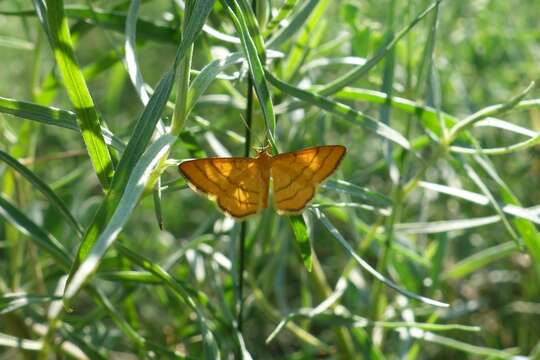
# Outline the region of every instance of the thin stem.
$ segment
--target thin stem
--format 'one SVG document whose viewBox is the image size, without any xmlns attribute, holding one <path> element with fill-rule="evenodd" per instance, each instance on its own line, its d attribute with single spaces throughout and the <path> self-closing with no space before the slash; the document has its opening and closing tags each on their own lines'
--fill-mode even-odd
<svg viewBox="0 0 540 360">
<path fill-rule="evenodd" d="M 238 303 L 237 326 L 239 332 L 242 332 L 243 318 L 243 295 L 244 279 L 245 247 L 245 242 L 247 230 L 247 221 L 242 221 L 239 236 L 239 255 L 238 259 L 239 263 L 238 270 Z M 245 158 L 249 156 L 251 145 L 251 131 L 253 103 L 253 86 L 251 77 L 248 77 L 247 86 L 248 86 L 247 93 L 246 119 L 245 142 L 244 153 Z"/>
</svg>

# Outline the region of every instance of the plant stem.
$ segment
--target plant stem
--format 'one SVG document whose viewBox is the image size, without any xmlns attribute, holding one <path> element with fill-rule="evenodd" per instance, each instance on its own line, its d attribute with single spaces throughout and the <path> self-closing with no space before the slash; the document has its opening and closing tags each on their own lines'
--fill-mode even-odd
<svg viewBox="0 0 540 360">
<path fill-rule="evenodd" d="M 247 231 L 247 221 L 242 221 L 239 236 L 239 255 L 238 259 L 239 263 L 238 270 L 238 303 L 237 326 L 239 332 L 242 332 L 243 320 L 243 295 L 244 279 L 245 249 L 245 242 Z M 246 122 L 244 154 L 245 157 L 249 157 L 251 145 L 251 128 L 253 112 L 253 86 L 251 77 L 248 77 L 247 84 L 248 87 L 247 92 L 246 117 Z"/>
</svg>

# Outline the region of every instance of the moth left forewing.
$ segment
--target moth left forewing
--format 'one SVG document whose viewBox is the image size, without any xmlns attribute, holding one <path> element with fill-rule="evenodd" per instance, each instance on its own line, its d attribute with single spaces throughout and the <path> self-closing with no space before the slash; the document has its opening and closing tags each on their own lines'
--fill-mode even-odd
<svg viewBox="0 0 540 360">
<path fill-rule="evenodd" d="M 255 159 L 247 158 L 210 158 L 204 159 L 190 160 L 179 164 L 179 170 L 186 179 L 190 187 L 196 191 L 204 193 L 210 200 L 214 201 L 221 210 L 226 214 L 236 219 L 242 219 L 260 212 L 263 208 L 265 198 L 264 193 L 268 188 L 264 189 L 264 183 L 262 183 L 257 175 L 259 170 Z"/>
</svg>

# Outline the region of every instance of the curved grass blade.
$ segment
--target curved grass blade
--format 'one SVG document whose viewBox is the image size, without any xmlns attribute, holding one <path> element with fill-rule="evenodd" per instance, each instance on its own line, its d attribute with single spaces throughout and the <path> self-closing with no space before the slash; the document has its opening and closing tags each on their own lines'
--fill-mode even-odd
<svg viewBox="0 0 540 360">
<path fill-rule="evenodd" d="M 205 359 L 220 359 L 220 353 L 214 336 L 208 326 L 208 321 L 205 317 L 203 312 L 199 305 L 184 286 L 160 266 L 145 258 L 131 250 L 121 244 L 117 245 L 117 247 L 122 254 L 139 266 L 150 273 L 166 285 L 173 293 L 177 295 L 196 313 L 203 337 L 205 354 Z"/>
<path fill-rule="evenodd" d="M 132 170 L 150 140 L 158 121 L 165 106 L 172 88 L 174 78 L 173 71 L 168 71 L 158 85 L 148 104 L 137 123 L 127 147 L 119 163 L 113 180 L 111 189 L 106 195 L 92 222 L 88 228 L 83 239 L 80 244 L 68 280 L 68 284 L 82 261 L 86 259 L 91 249 L 95 243 L 100 232 L 109 220 L 116 209 L 125 189 L 127 183 Z"/>
<path fill-rule="evenodd" d="M 536 261 L 535 264 L 540 264 L 540 235 L 536 228 L 530 220 L 534 220 L 523 216 L 520 218 L 514 218 L 512 221 L 519 234 L 522 238 L 528 250 Z M 503 200 L 505 202 L 511 206 L 521 207 L 521 204 L 519 200 L 497 173 L 489 160 L 475 155 L 474 159 L 495 182 L 499 186 L 499 190 Z"/>
<path fill-rule="evenodd" d="M 356 253 L 349 243 L 345 239 L 334 226 L 326 217 L 323 212 L 315 208 L 313 211 L 318 219 L 327 229 L 333 236 L 345 249 L 354 260 L 365 270 L 382 283 L 407 297 L 429 305 L 440 307 L 448 307 L 448 304 L 412 293 L 400 287 L 390 280 L 386 278 L 378 272 L 359 256 Z"/>
<path fill-rule="evenodd" d="M 312 250 L 307 229 L 306 223 L 301 215 L 294 215 L 289 217 L 290 224 L 296 241 L 299 247 L 301 256 L 304 264 L 307 270 L 310 271 L 312 270 Z"/>
<path fill-rule="evenodd" d="M 35 121 L 49 125 L 53 125 L 80 132 L 80 129 L 76 120 L 76 114 L 70 111 L 60 109 L 53 107 L 44 106 L 28 102 L 0 97 L 0 112 Z M 109 130 L 103 127 L 101 129 L 106 144 L 112 146 L 119 151 L 123 151 L 125 147 L 125 144 Z"/>
<path fill-rule="evenodd" d="M 17 228 L 22 234 L 29 236 L 38 247 L 42 248 L 62 264 L 66 265 L 70 263 L 70 261 L 68 253 L 61 243 L 51 235 L 44 230 L 30 219 L 12 203 L 2 196 L 0 194 L 0 216 Z"/>
<path fill-rule="evenodd" d="M 79 236 L 82 237 L 83 233 L 82 227 L 67 208 L 64 203 L 48 185 L 44 182 L 30 170 L 8 154 L 0 150 L 0 159 L 24 177 L 50 201 L 53 206 L 55 206 L 60 213 L 66 219 L 68 224 L 72 227 Z"/>
<path fill-rule="evenodd" d="M 489 200 L 491 204 L 494 209 L 498 214 L 508 232 L 517 244 L 521 246 L 521 241 L 509 220 L 506 216 L 498 202 L 485 183 L 472 167 L 466 161 L 462 159 L 459 164 L 463 167 L 464 170 L 467 175 L 475 184 Z"/>
<path fill-rule="evenodd" d="M 302 27 L 307 20 L 314 9 L 320 0 L 308 0 L 303 6 L 293 17 L 288 25 L 284 27 L 280 30 L 267 42 L 266 47 L 269 48 L 277 48 L 285 42 L 293 37 L 296 32 Z"/>
<path fill-rule="evenodd" d="M 45 295 L 31 295 L 24 293 L 12 293 L 10 294 L 5 294 L 0 297 L 0 315 L 8 313 L 29 305 L 36 304 L 41 304 L 47 302 L 49 302 L 60 299 L 62 298 L 60 297 Z"/>
<path fill-rule="evenodd" d="M 149 96 L 145 88 L 145 86 L 138 62 L 136 56 L 135 50 L 136 30 L 138 11 L 140 3 L 140 0 L 132 0 L 130 3 L 127 15 L 125 29 L 126 38 L 125 39 L 125 59 L 130 79 L 143 105 L 146 106 L 149 100 Z"/>
<path fill-rule="evenodd" d="M 191 83 L 188 94 L 187 105 L 188 110 L 186 116 L 190 113 L 197 102 L 207 89 L 211 83 L 225 68 L 242 61 L 243 59 L 242 54 L 238 53 L 232 53 L 223 59 L 215 60 L 206 65 Z"/>
<path fill-rule="evenodd" d="M 534 87 L 535 83 L 531 82 L 527 88 L 507 102 L 500 104 L 489 106 L 476 112 L 455 124 L 450 130 L 449 135 L 449 143 L 453 141 L 458 135 L 462 131 L 466 129 L 475 123 L 483 119 L 501 114 L 510 110 L 514 108 L 520 104 L 522 100 L 530 91 Z"/>
<path fill-rule="evenodd" d="M 271 34 L 275 28 L 279 25 L 281 21 L 285 19 L 292 11 L 298 2 L 298 0 L 285 0 L 283 4 L 280 8 L 278 12 L 270 21 L 267 25 L 264 34 L 265 37 Z"/>
<path fill-rule="evenodd" d="M 339 192 L 345 193 L 358 198 L 362 200 L 366 203 L 378 207 L 388 207 L 392 205 L 391 199 L 379 193 L 364 187 L 359 186 L 343 180 L 329 180 L 322 184 L 321 187 L 329 190 L 333 190 Z"/>
<path fill-rule="evenodd" d="M 282 91 L 292 96 L 328 111 L 352 123 L 363 127 L 371 131 L 384 138 L 396 143 L 406 149 L 410 149 L 410 144 L 406 138 L 392 128 L 361 112 L 357 111 L 346 105 L 334 101 L 315 93 L 298 88 L 282 81 L 273 76 L 270 72 L 266 72 L 266 76 L 270 83 Z"/>
<path fill-rule="evenodd" d="M 240 36 L 243 51 L 247 60 L 252 78 L 255 91 L 262 111 L 269 140 L 271 143 L 274 151 L 277 151 L 277 146 L 275 143 L 275 135 L 276 123 L 271 96 L 266 83 L 264 68 L 258 53 L 254 42 L 250 34 L 243 14 L 235 0 L 222 0 L 222 3 L 234 24 L 236 29 Z"/>
<path fill-rule="evenodd" d="M 495 261 L 508 256 L 519 250 L 515 242 L 509 241 L 480 251 L 462 260 L 455 264 L 443 274 L 444 278 L 456 280 L 462 278 L 487 265 Z"/>
<path fill-rule="evenodd" d="M 118 204 L 107 225 L 96 240 L 92 244 L 84 243 L 87 246 L 91 245 L 91 249 L 84 258 L 80 266 L 71 270 L 70 274 L 71 280 L 66 286 L 64 293 L 64 298 L 68 300 L 75 295 L 87 279 L 98 267 L 102 257 L 108 249 L 114 242 L 128 220 L 143 193 L 146 184 L 151 173 L 159 161 L 162 155 L 168 151 L 170 146 L 177 138 L 170 135 L 163 135 L 150 146 L 137 163 L 130 175 L 122 195 L 119 200 Z"/>
<path fill-rule="evenodd" d="M 435 343 L 441 345 L 467 353 L 484 358 L 503 359 L 508 359 L 513 358 L 513 355 L 508 352 L 486 347 L 477 346 L 453 339 L 428 332 L 420 331 L 414 331 L 410 333 L 412 337 L 423 340 L 423 341 Z"/>
<path fill-rule="evenodd" d="M 83 75 L 75 57 L 68 23 L 64 13 L 63 0 L 47 0 L 47 13 L 52 43 L 51 45 L 70 100 L 74 107 L 77 114 L 77 120 L 93 166 L 104 190 L 109 189 L 113 173 L 113 166 L 111 156 L 104 140 L 101 130 L 100 121 L 92 98 Z"/>
<path fill-rule="evenodd" d="M 396 232 L 411 234 L 422 234 L 443 233 L 451 231 L 456 231 L 479 227 L 499 222 L 501 217 L 497 215 L 492 216 L 458 220 L 436 221 L 429 222 L 405 223 L 396 224 L 395 227 Z"/>
<path fill-rule="evenodd" d="M 212 8 L 214 0 L 196 1 L 188 23 L 187 28 L 181 43 L 178 48 L 173 69 L 168 71 L 163 77 L 156 88 L 137 123 L 127 146 L 119 163 L 113 179 L 111 189 L 106 195 L 93 221 L 88 228 L 78 250 L 77 255 L 73 263 L 68 280 L 68 287 L 73 276 L 78 270 L 81 263 L 87 259 L 100 234 L 117 210 L 119 203 L 123 196 L 132 172 L 149 142 L 166 105 L 174 83 L 176 67 L 186 54 L 187 50 L 200 32 L 205 21 Z"/>
<path fill-rule="evenodd" d="M 319 94 L 324 95 L 330 95 L 335 93 L 345 87 L 357 81 L 369 72 L 373 67 L 379 63 L 396 44 L 403 37 L 419 22 L 434 9 L 437 7 L 442 0 L 436 0 L 416 17 L 413 21 L 396 35 L 389 41 L 381 46 L 374 56 L 367 61 L 364 65 L 356 69 L 350 71 L 323 87 L 319 90 Z"/>
<path fill-rule="evenodd" d="M 417 329 L 429 331 L 438 331 L 442 332 L 451 331 L 478 332 L 482 329 L 476 326 L 471 326 L 456 324 L 440 324 L 413 322 L 397 321 L 372 321 L 359 316 L 340 313 L 328 312 L 317 312 L 316 309 L 303 308 L 298 311 L 288 314 L 276 327 L 269 336 L 266 341 L 267 344 L 274 339 L 285 326 L 291 320 L 304 318 L 323 321 L 328 323 L 337 324 L 345 324 L 353 328 L 378 327 L 388 329 Z"/>
</svg>

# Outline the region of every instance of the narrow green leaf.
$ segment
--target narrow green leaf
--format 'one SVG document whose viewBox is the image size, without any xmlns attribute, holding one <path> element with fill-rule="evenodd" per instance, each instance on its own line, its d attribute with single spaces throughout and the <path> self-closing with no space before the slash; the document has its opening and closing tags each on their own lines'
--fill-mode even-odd
<svg viewBox="0 0 540 360">
<path fill-rule="evenodd" d="M 455 231 L 468 229 L 495 223 L 500 222 L 500 216 L 495 215 L 493 216 L 467 219 L 440 221 L 409 223 L 401 223 L 395 225 L 395 231 L 398 232 L 412 234 L 421 234 L 442 233 L 450 231 Z"/>
<path fill-rule="evenodd" d="M 102 186 L 105 190 L 109 189 L 113 171 L 112 160 L 101 131 L 100 121 L 91 96 L 80 68 L 77 63 L 71 39 L 68 23 L 64 13 L 63 0 L 46 0 L 47 12 L 53 51 L 69 97 L 77 115 L 78 123 L 91 161 Z"/>
<path fill-rule="evenodd" d="M 300 89 L 282 81 L 273 76 L 270 72 L 266 72 L 266 76 L 270 83 L 282 91 L 292 96 L 307 102 L 313 105 L 328 111 L 352 123 L 363 127 L 371 131 L 384 138 L 396 143 L 406 149 L 410 149 L 410 143 L 401 134 L 390 127 L 363 113 L 355 110 L 348 106 L 334 101 L 315 93 Z"/>
<path fill-rule="evenodd" d="M 400 287 L 390 280 L 386 278 L 378 272 L 359 256 L 356 253 L 349 243 L 345 239 L 334 226 L 326 217 L 323 212 L 315 208 L 313 211 L 319 221 L 323 224 L 336 240 L 340 243 L 348 253 L 362 268 L 368 272 L 379 281 L 398 292 L 407 297 L 424 303 L 430 305 L 440 307 L 448 307 L 449 305 L 445 303 L 425 297 L 413 293 Z"/>
<path fill-rule="evenodd" d="M 50 254 L 58 261 L 62 264 L 66 265 L 70 263 L 69 254 L 59 241 L 36 224 L 14 205 L 5 198 L 0 195 L 0 216 L 17 228 L 23 234 L 30 237 L 35 244 Z"/>
<path fill-rule="evenodd" d="M 343 180 L 329 180 L 321 185 L 322 188 L 338 192 L 342 192 L 358 198 L 368 204 L 379 207 L 388 207 L 392 205 L 391 199 L 384 195 L 364 187 L 359 186 Z"/>
<path fill-rule="evenodd" d="M 27 350 L 34 351 L 40 351 L 43 346 L 43 342 L 40 340 L 36 340 L 24 339 L 19 337 L 15 337 L 4 333 L 0 333 L 0 346 L 9 347 Z"/>
<path fill-rule="evenodd" d="M 453 339 L 428 332 L 412 332 L 411 336 L 415 338 L 420 339 L 426 342 L 430 342 L 441 345 L 467 353 L 485 358 L 502 359 L 509 359 L 513 357 L 513 355 L 507 352 L 499 350 L 486 347 L 477 346 Z"/>
<path fill-rule="evenodd" d="M 175 279 L 166 271 L 162 267 L 143 257 L 135 252 L 120 244 L 117 247 L 121 253 L 143 269 L 151 273 L 157 278 L 161 280 L 168 288 L 188 305 L 196 314 L 203 337 L 205 356 L 206 359 L 220 359 L 220 352 L 214 337 L 208 326 L 208 321 L 199 305 L 189 293 L 189 292 L 179 281 Z M 203 293 L 198 295 L 204 297 Z"/>
<path fill-rule="evenodd" d="M 296 5 L 300 1 L 296 0 L 285 0 L 280 8 L 278 12 L 271 20 L 267 25 L 265 30 L 264 35 L 267 36 L 272 33 L 275 28 L 279 25 L 281 21 L 285 19 L 292 11 Z"/>
<path fill-rule="evenodd" d="M 93 221 L 87 229 L 84 237 L 79 246 L 75 260 L 70 271 L 70 275 L 68 283 L 81 264 L 88 256 L 97 239 L 99 234 L 109 220 L 116 209 L 124 191 L 132 170 L 150 140 L 156 125 L 162 113 L 172 88 L 174 77 L 173 72 L 169 71 L 161 80 L 137 123 L 127 147 L 119 163 L 113 180 L 111 189 L 107 194 L 96 214 Z"/>
<path fill-rule="evenodd" d="M 509 241 L 477 252 L 455 264 L 443 274 L 443 278 L 448 278 L 456 280 L 464 277 L 479 269 L 484 267 L 493 262 L 508 256 L 518 251 L 518 247 L 515 242 Z"/>
<path fill-rule="evenodd" d="M 8 154 L 0 150 L 0 159 L 24 177 L 38 190 L 50 201 L 64 217 L 77 234 L 81 237 L 83 233 L 82 227 L 67 208 L 64 203 L 48 185 L 44 182 L 30 170 Z"/>
<path fill-rule="evenodd" d="M 132 0 L 130 3 L 127 15 L 125 30 L 126 39 L 125 40 L 125 59 L 130 79 L 142 103 L 146 106 L 149 100 L 149 96 L 145 88 L 145 84 L 140 70 L 135 51 L 136 35 L 136 30 L 138 11 L 140 3 L 140 0 Z"/>
<path fill-rule="evenodd" d="M 356 69 L 350 71 L 336 79 L 319 90 L 319 95 L 329 95 L 333 94 L 347 86 L 352 84 L 360 79 L 370 71 L 374 66 L 378 64 L 397 43 L 403 37 L 418 23 L 436 7 L 443 0 L 436 0 L 416 17 L 413 21 L 389 41 L 381 46 L 377 51 L 374 56 L 369 59 L 364 65 Z"/>
<path fill-rule="evenodd" d="M 32 295 L 24 293 L 9 293 L 1 296 L 0 299 L 0 315 L 8 313 L 29 305 L 35 304 L 39 304 L 56 300 L 61 299 L 60 297 L 44 295 Z"/>
<path fill-rule="evenodd" d="M 249 33 L 247 24 L 243 14 L 235 0 L 222 0 L 222 3 L 234 24 L 236 29 L 240 36 L 243 50 L 248 63 L 251 76 L 252 76 L 254 88 L 264 117 L 267 134 L 269 140 L 272 144 L 274 152 L 278 150 L 274 140 L 275 136 L 276 123 L 271 96 L 266 83 L 264 67 L 257 51 L 254 41 Z"/>
<path fill-rule="evenodd" d="M 540 235 L 535 226 L 531 221 L 535 220 L 522 215 L 521 218 L 514 218 L 513 223 L 524 242 L 528 250 L 536 261 L 536 264 L 540 264 Z M 474 159 L 488 174 L 496 183 L 499 187 L 502 199 L 510 206 L 514 205 L 519 208 L 521 204 L 519 200 L 497 173 L 489 160 L 475 155 Z M 538 220 L 538 215 L 534 217 Z"/>
<path fill-rule="evenodd" d="M 450 143 L 456 138 L 459 133 L 474 124 L 474 123 L 486 118 L 495 116 L 506 112 L 514 108 L 520 104 L 522 100 L 530 91 L 534 87 L 535 83 L 531 82 L 528 87 L 519 94 L 514 97 L 508 101 L 504 103 L 490 106 L 482 109 L 469 116 L 455 124 L 450 130 L 448 143 Z"/>
<path fill-rule="evenodd" d="M 189 88 L 187 105 L 188 111 L 186 117 L 190 113 L 197 102 L 220 72 L 232 65 L 238 63 L 243 59 L 241 53 L 232 53 L 223 59 L 215 60 L 206 65 L 191 83 Z"/>
<path fill-rule="evenodd" d="M 288 25 L 279 30 L 267 43 L 266 47 L 276 49 L 285 42 L 291 39 L 297 31 L 303 27 L 304 23 L 308 20 L 310 15 L 320 0 L 308 0 L 293 16 Z"/>
<path fill-rule="evenodd" d="M 312 266 L 312 250 L 306 225 L 304 220 L 301 215 L 294 215 L 288 217 L 294 234 L 295 239 L 299 247 L 301 256 L 304 264 L 307 270 L 311 272 Z"/>
<path fill-rule="evenodd" d="M 498 214 L 508 232 L 517 244 L 520 245 L 521 240 L 519 238 L 515 230 L 511 224 L 505 213 L 503 212 L 499 203 L 480 176 L 476 172 L 463 158 L 458 164 L 463 167 L 467 175 L 475 184 L 489 200 L 492 206 Z"/>
<path fill-rule="evenodd" d="M 91 245 L 91 248 L 79 267 L 75 268 L 70 272 L 71 280 L 66 286 L 64 294 L 64 298 L 68 300 L 75 295 L 87 279 L 98 267 L 102 257 L 108 249 L 114 242 L 118 235 L 125 225 L 143 193 L 146 184 L 151 173 L 163 154 L 168 152 L 170 145 L 177 139 L 170 135 L 163 135 L 152 144 L 139 160 L 130 175 L 125 187 L 125 189 L 107 225 L 92 244 L 84 244 L 87 246 Z"/>
</svg>

